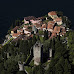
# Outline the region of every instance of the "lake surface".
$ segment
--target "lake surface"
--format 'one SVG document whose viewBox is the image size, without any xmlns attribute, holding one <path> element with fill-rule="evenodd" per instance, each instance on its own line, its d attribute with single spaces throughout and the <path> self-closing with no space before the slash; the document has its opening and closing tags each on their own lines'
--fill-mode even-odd
<svg viewBox="0 0 74 74">
<path fill-rule="evenodd" d="M 14 20 L 18 18 L 22 18 L 23 20 L 23 17 L 28 16 L 36 16 L 37 17 L 45 15 L 50 11 L 62 11 L 63 12 L 65 16 L 69 17 L 69 18 L 72 22 L 72 26 L 74 26 L 74 20 L 73 22 L 74 18 L 74 1 L 72 0 L 67 1 L 69 0 L 51 0 L 53 1 L 49 0 L 3 0 L 1 1 L 0 2 L 0 39 L 2 39 L 6 34 L 8 30 L 11 25 L 11 24 Z"/>
</svg>

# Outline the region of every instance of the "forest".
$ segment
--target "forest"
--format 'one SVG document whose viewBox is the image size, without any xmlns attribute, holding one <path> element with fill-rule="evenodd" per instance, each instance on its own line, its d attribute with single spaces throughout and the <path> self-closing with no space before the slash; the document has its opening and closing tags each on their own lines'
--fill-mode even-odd
<svg viewBox="0 0 74 74">
<path fill-rule="evenodd" d="M 33 38 L 32 38 L 28 40 L 18 40 L 18 42 L 11 42 L 11 44 L 8 44 L 4 46 L 1 48 L 0 49 L 0 74 L 6 74 L 4 73 L 9 74 L 27 74 L 24 72 L 20 72 L 18 66 L 18 62 L 19 60 L 23 61 L 21 62 L 26 61 L 27 57 L 30 53 L 30 49 L 36 42 L 37 41 L 41 41 L 44 45 L 44 52 L 47 52 L 47 50 L 49 47 L 53 49 L 53 56 L 49 64 L 49 67 L 46 71 L 43 67 L 43 65 L 41 62 L 39 66 L 35 66 L 31 71 L 30 74 L 73 74 L 74 72 L 74 56 L 73 58 L 74 54 L 74 32 L 73 30 L 68 32 L 67 32 L 65 36 L 63 37 L 57 36 L 57 37 L 50 40 L 48 40 L 48 31 L 47 33 L 45 30 L 44 35 L 43 41 L 38 35 L 38 37 L 34 35 Z M 67 42 L 62 42 L 65 41 L 64 38 L 67 38 Z M 7 57 L 7 53 L 9 53 L 9 57 Z"/>
</svg>

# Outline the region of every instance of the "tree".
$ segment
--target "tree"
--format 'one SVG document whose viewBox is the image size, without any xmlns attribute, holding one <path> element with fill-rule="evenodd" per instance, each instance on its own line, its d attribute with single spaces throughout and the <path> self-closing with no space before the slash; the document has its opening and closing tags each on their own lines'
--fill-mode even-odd
<svg viewBox="0 0 74 74">
<path fill-rule="evenodd" d="M 71 74 L 71 66 L 66 58 L 64 66 L 64 74 Z"/>
<path fill-rule="evenodd" d="M 37 40 L 35 34 L 32 39 L 33 46 L 35 44 Z"/>
<path fill-rule="evenodd" d="M 60 17 L 63 17 L 63 12 L 61 11 L 57 11 L 57 15 Z"/>
<path fill-rule="evenodd" d="M 48 38 L 48 30 L 46 31 L 45 29 L 44 34 L 44 40 L 47 40 Z"/>
<path fill-rule="evenodd" d="M 19 71 L 15 74 L 27 74 L 23 71 Z"/>
<path fill-rule="evenodd" d="M 42 66 L 43 65 L 38 65 L 40 66 L 36 66 L 33 71 L 33 74 L 44 74 L 44 70 L 45 71 Z"/>
</svg>

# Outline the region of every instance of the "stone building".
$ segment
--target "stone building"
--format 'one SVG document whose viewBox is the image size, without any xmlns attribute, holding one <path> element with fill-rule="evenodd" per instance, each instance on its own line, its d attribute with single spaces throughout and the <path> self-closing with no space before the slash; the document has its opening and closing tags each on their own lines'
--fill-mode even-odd
<svg viewBox="0 0 74 74">
<path fill-rule="evenodd" d="M 37 32 L 37 28 L 34 26 L 32 26 L 32 30 L 34 33 L 35 35 Z"/>
<path fill-rule="evenodd" d="M 24 61 L 22 64 L 21 61 L 18 61 L 19 69 L 19 71 L 24 71 L 25 69 L 24 68 L 24 63 L 25 65 Z"/>
<path fill-rule="evenodd" d="M 42 62 L 43 54 L 43 45 L 41 43 L 37 42 L 36 43 L 33 47 L 33 51 L 34 59 L 34 65 L 39 65 L 40 62 Z"/>
</svg>

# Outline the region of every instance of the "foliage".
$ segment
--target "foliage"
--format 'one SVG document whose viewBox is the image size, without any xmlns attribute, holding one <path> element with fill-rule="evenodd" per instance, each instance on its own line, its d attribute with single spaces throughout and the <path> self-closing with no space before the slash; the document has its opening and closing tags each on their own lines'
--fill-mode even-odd
<svg viewBox="0 0 74 74">
<path fill-rule="evenodd" d="M 70 60 L 74 66 L 74 56 L 73 58 L 74 54 L 74 31 L 70 31 L 67 33 L 68 39 L 68 49 L 70 52 L 69 51 L 70 59 Z"/>
<path fill-rule="evenodd" d="M 71 74 L 71 64 L 69 60 L 69 54 L 67 48 L 65 47 L 66 45 L 61 43 L 63 42 L 61 41 L 57 38 L 56 40 L 55 38 L 55 43 L 53 43 L 54 49 L 53 47 L 54 51 L 54 55 L 53 58 L 52 58 L 50 63 L 49 68 L 45 73 L 46 74 L 67 74 L 65 73 L 70 74 Z M 52 39 L 51 42 L 53 41 Z M 52 44 L 51 43 L 51 45 L 52 45 Z"/>
<path fill-rule="evenodd" d="M 38 31 L 39 35 L 43 35 L 44 34 L 43 31 L 40 30 Z"/>
<path fill-rule="evenodd" d="M 46 31 L 45 29 L 44 34 L 44 40 L 47 40 L 48 38 L 48 30 Z"/>
<path fill-rule="evenodd" d="M 64 16 L 62 18 L 63 23 L 65 23 L 67 28 L 71 28 L 71 22 L 68 17 Z"/>
<path fill-rule="evenodd" d="M 30 48 L 34 45 L 36 41 L 36 37 L 33 37 L 33 39 L 27 40 L 19 40 L 16 42 L 11 42 L 11 43 L 6 45 L 1 48 L 3 49 L 0 49 L 0 69 L 1 67 L 0 71 L 1 69 L 0 74 L 5 74 L 5 72 L 8 74 L 19 74 L 19 73 L 23 74 L 21 73 L 26 74 L 23 72 L 18 72 L 19 68 L 18 70 L 18 61 L 22 61 L 22 62 L 26 61 L 27 57 L 30 53 Z M 11 54 L 9 56 L 9 58 L 7 58 L 7 53 Z"/>
<path fill-rule="evenodd" d="M 63 12 L 61 11 L 56 11 L 56 12 L 58 16 L 58 17 L 62 17 L 63 16 Z"/>
<path fill-rule="evenodd" d="M 44 70 L 45 71 L 43 67 L 41 66 L 43 65 L 38 65 L 40 66 L 36 66 L 33 70 L 33 74 L 44 74 Z"/>
</svg>

